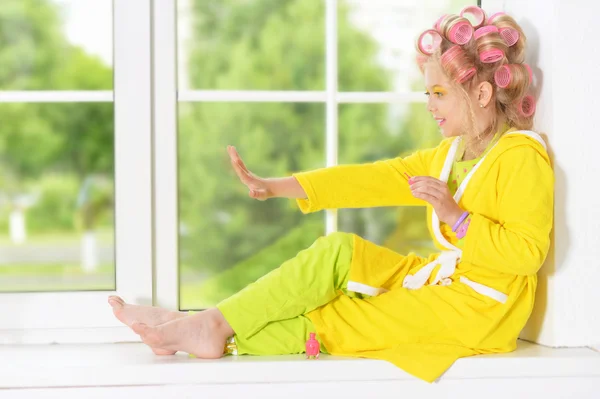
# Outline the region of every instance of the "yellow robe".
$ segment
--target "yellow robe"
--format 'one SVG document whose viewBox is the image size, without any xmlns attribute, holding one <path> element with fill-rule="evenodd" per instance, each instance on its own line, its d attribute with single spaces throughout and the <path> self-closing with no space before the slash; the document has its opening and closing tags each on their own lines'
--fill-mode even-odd
<svg viewBox="0 0 600 399">
<path fill-rule="evenodd" d="M 458 204 L 473 214 L 462 250 L 455 246 L 457 239 L 450 226 L 441 223 L 430 205 L 413 197 L 404 174 L 433 176 L 446 182 L 460 138 L 445 139 L 435 148 L 416 152 L 412 156 L 359 165 L 342 165 L 294 175 L 307 193 L 307 199 L 297 200 L 301 210 L 306 213 L 324 209 L 387 206 L 427 205 L 429 228 L 436 245 L 442 252 L 424 258 L 411 254 L 404 256 L 355 236 L 348 290 L 370 295 L 366 300 L 343 295 L 308 314 L 326 348 L 333 354 L 388 360 L 408 372 L 429 382 L 436 380 L 458 358 L 477 354 L 507 352 L 516 349 L 516 341 L 533 308 L 538 271 L 548 252 L 552 225 L 554 176 L 543 139 L 534 132 L 510 129 L 493 147 L 465 179 L 455 195 Z"/>
</svg>

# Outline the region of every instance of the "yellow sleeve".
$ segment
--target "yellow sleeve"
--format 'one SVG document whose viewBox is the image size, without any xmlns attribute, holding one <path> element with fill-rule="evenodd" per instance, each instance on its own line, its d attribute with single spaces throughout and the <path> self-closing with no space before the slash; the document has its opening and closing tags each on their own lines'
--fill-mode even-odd
<svg viewBox="0 0 600 399">
<path fill-rule="evenodd" d="M 343 165 L 319 169 L 312 171 L 293 174 L 307 194 L 307 198 L 297 200 L 298 205 L 303 213 L 309 213 L 324 209 L 375 207 L 380 206 L 427 205 L 424 201 L 416 199 L 412 196 L 405 172 L 410 176 L 428 175 L 431 163 L 439 147 L 431 149 L 418 151 L 405 158 L 397 158 L 366 164 Z"/>
<path fill-rule="evenodd" d="M 519 275 L 534 275 L 543 264 L 549 249 L 553 215 L 554 176 L 550 163 L 535 148 L 528 146 L 521 146 L 509 150 L 511 156 L 506 158 L 500 166 L 497 186 L 499 209 L 498 222 L 477 213 L 473 213 L 464 244 L 462 260 L 481 267 L 504 273 Z"/>
</svg>

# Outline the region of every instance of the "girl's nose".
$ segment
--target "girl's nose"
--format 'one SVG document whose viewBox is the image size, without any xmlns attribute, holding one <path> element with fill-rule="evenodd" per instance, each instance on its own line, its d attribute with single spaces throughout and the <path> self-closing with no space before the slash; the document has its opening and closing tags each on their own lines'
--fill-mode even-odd
<svg viewBox="0 0 600 399">
<path fill-rule="evenodd" d="M 436 108 L 432 102 L 432 100 L 430 99 L 428 99 L 427 106 L 428 111 L 432 113 L 436 110 Z"/>
</svg>

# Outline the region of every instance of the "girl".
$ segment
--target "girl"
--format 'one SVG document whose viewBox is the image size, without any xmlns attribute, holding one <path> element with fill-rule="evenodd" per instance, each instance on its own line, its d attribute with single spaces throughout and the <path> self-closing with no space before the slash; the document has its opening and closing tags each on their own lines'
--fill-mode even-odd
<svg viewBox="0 0 600 399">
<path fill-rule="evenodd" d="M 433 28 L 422 33 L 418 41 L 418 63 L 424 74 L 428 109 L 438 123 L 445 139 L 435 148 L 419 151 L 408 157 L 360 165 L 344 165 L 296 174 L 287 178 L 263 179 L 251 173 L 232 146 L 227 149 L 234 169 L 253 199 L 296 198 L 301 211 L 307 213 L 324 209 L 383 206 L 427 205 L 430 233 L 440 251 L 425 258 L 413 254 L 401 255 L 349 233 L 335 233 L 320 238 L 310 247 L 243 290 L 210 309 L 190 315 L 158 308 L 129 305 L 117 296 L 108 298 L 116 316 L 138 334 L 158 354 L 172 354 L 180 350 L 204 358 L 219 358 L 225 353 L 261 355 L 303 353 L 310 332 L 316 332 L 324 353 L 388 360 L 415 376 L 430 382 L 438 378 L 457 358 L 479 354 L 511 351 L 533 308 L 538 271 L 548 253 L 553 212 L 553 174 L 543 138 L 530 130 L 534 112 L 534 99 L 526 94 L 531 83 L 531 69 L 524 63 L 525 34 L 511 16 L 500 13 L 487 17 L 479 7 L 467 7 L 458 15 L 442 15 Z"/>
</svg>

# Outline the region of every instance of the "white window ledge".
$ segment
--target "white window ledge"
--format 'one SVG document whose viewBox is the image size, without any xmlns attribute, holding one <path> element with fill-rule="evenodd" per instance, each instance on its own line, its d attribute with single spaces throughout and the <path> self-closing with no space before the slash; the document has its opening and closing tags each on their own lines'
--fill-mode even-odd
<svg viewBox="0 0 600 399">
<path fill-rule="evenodd" d="M 173 394 L 202 398 L 243 396 L 248 397 L 318 397 L 342 394 L 346 397 L 371 397 L 392 392 L 402 392 L 402 398 L 409 394 L 430 395 L 444 393 L 444 397 L 481 398 L 482 389 L 486 390 L 486 398 L 513 396 L 518 398 L 527 391 L 535 395 L 529 397 L 557 398 L 561 397 L 600 398 L 600 353 L 586 348 L 552 349 L 521 341 L 518 350 L 510 354 L 487 355 L 461 359 L 435 384 L 426 384 L 384 361 L 323 356 L 318 360 L 306 360 L 302 355 L 261 357 L 247 356 L 231 357 L 215 360 L 193 359 L 184 354 L 172 356 L 155 356 L 141 343 L 56 345 L 0 345 L 0 397 L 35 397 L 42 393 L 53 393 L 62 398 L 75 397 L 136 397 L 141 394 L 151 397 L 164 397 Z M 188 396 L 193 392 L 205 394 Z"/>
</svg>

